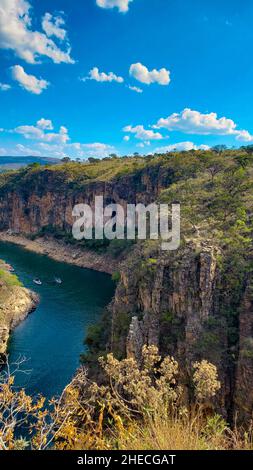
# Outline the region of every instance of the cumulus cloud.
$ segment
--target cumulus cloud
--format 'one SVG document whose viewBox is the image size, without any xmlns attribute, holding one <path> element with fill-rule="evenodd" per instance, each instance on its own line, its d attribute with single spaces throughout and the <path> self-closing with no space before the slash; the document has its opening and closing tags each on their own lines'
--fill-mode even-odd
<svg viewBox="0 0 253 470">
<path fill-rule="evenodd" d="M 140 125 L 133 127 L 130 125 L 123 128 L 123 132 L 135 134 L 135 138 L 146 141 L 149 140 L 159 140 L 163 139 L 163 137 L 159 132 L 155 132 L 152 130 L 146 130 L 143 125 Z"/>
<path fill-rule="evenodd" d="M 22 125 L 17 127 L 10 132 L 12 132 L 23 135 L 26 139 L 37 140 L 43 139 L 44 135 L 44 132 L 40 129 L 35 126 L 31 125 Z"/>
<path fill-rule="evenodd" d="M 124 13 L 128 11 L 129 9 L 129 4 L 134 0 L 96 0 L 97 5 L 102 8 L 108 9 L 113 8 L 118 8 L 119 12 Z"/>
<path fill-rule="evenodd" d="M 144 92 L 143 91 L 141 88 L 135 86 L 131 86 L 129 85 L 128 87 L 130 90 L 140 94 Z"/>
<path fill-rule="evenodd" d="M 114 147 L 107 144 L 102 143 L 98 142 L 90 143 L 85 143 L 87 144 L 76 142 L 77 143 L 55 144 L 51 144 L 40 142 L 38 146 L 42 154 L 46 156 L 50 153 L 50 155 L 58 158 L 62 158 L 65 156 L 69 156 L 73 158 L 79 158 L 86 159 L 90 157 L 101 158 L 107 157 L 114 150 Z"/>
<path fill-rule="evenodd" d="M 46 120 L 42 118 L 42 119 L 38 121 L 36 125 L 24 125 L 16 127 L 12 132 L 23 135 L 24 139 L 34 140 L 38 140 L 49 143 L 62 144 L 66 144 L 70 140 L 67 128 L 62 125 L 58 133 L 54 132 L 45 132 L 53 128 L 52 122 L 50 120 Z"/>
<path fill-rule="evenodd" d="M 37 127 L 44 130 L 53 130 L 53 125 L 51 120 L 42 118 L 41 119 L 37 121 Z"/>
<path fill-rule="evenodd" d="M 251 139 L 249 132 L 244 130 L 241 131 L 237 129 L 237 125 L 233 120 L 225 117 L 218 118 L 216 113 L 203 114 L 197 111 L 186 108 L 180 113 L 174 113 L 167 118 L 161 118 L 153 128 L 165 128 L 172 131 L 179 131 L 190 134 L 211 135 L 209 134 L 222 135 L 235 135 L 238 139 L 247 140 Z"/>
<path fill-rule="evenodd" d="M 204 114 L 197 111 L 186 108 L 180 113 L 173 113 L 167 118 L 161 118 L 153 128 L 157 129 L 164 128 L 171 131 L 179 131 L 188 134 L 211 135 L 229 135 L 234 136 L 238 140 L 249 142 L 253 141 L 253 136 L 246 130 L 239 130 L 236 123 L 231 119 L 224 117 L 218 118 L 217 113 L 210 113 Z"/>
<path fill-rule="evenodd" d="M 54 17 L 54 16 L 49 13 L 46 13 L 42 19 L 42 27 L 48 37 L 50 37 L 54 36 L 59 39 L 63 41 L 65 39 L 67 32 L 64 28 L 61 27 L 65 25 L 65 22 L 63 18 L 59 16 Z"/>
<path fill-rule="evenodd" d="M 164 153 L 176 151 L 181 151 L 200 150 L 206 150 L 210 149 L 210 147 L 206 145 L 200 145 L 198 146 L 196 145 L 192 142 L 187 141 L 185 142 L 181 142 L 162 147 L 158 148 L 155 149 L 155 152 L 158 153 Z"/>
<path fill-rule="evenodd" d="M 124 81 L 124 79 L 122 77 L 118 76 L 112 72 L 106 73 L 98 71 L 100 70 L 96 67 L 95 67 L 91 70 L 90 71 L 88 77 L 85 77 L 80 80 L 84 81 L 89 80 L 94 80 L 98 82 L 112 82 L 114 81 L 118 83 L 123 83 Z"/>
<path fill-rule="evenodd" d="M 127 142 L 130 140 L 130 136 L 127 135 L 123 137 L 123 139 L 126 143 Z"/>
<path fill-rule="evenodd" d="M 150 71 L 149 71 L 147 67 L 140 63 L 135 63 L 137 64 L 132 64 L 129 71 L 130 75 L 140 82 L 149 85 L 153 83 L 157 83 L 164 86 L 169 85 L 170 81 L 171 81 L 170 76 L 170 71 L 164 68 L 162 68 L 159 70 L 154 69 Z"/>
<path fill-rule="evenodd" d="M 12 88 L 11 87 L 9 84 L 8 84 L 0 83 L 0 91 L 7 91 Z"/>
<path fill-rule="evenodd" d="M 250 134 L 249 131 L 245 130 L 239 131 L 241 130 L 237 130 L 233 132 L 236 136 L 236 139 L 240 141 L 248 142 L 252 142 L 253 140 L 253 135 Z"/>
<path fill-rule="evenodd" d="M 167 118 L 161 118 L 155 127 L 160 128 L 165 128 L 171 130 L 181 131 L 186 133 L 190 133 L 206 135 L 211 134 L 221 134 L 219 135 L 233 134 L 235 130 L 236 126 L 233 120 L 224 117 L 218 118 L 216 113 L 203 114 L 197 111 L 186 108 L 180 113 L 174 113 Z"/>
<path fill-rule="evenodd" d="M 38 95 L 42 93 L 45 89 L 47 89 L 50 84 L 49 82 L 43 79 L 40 79 L 33 75 L 30 75 L 26 73 L 23 67 L 19 65 L 14 65 L 16 66 L 11 67 L 11 72 L 13 80 L 17 81 L 21 87 L 27 91 Z"/>
<path fill-rule="evenodd" d="M 52 121 L 48 119 L 42 118 L 34 125 L 22 125 L 10 130 L 1 130 L 6 132 L 19 134 L 21 136 L 25 139 L 30 141 L 27 146 L 20 142 L 14 149 L 8 151 L 10 155 L 26 154 L 29 155 L 52 156 L 58 158 L 62 158 L 69 155 L 72 158 L 81 158 L 85 159 L 90 157 L 103 158 L 109 155 L 112 151 L 116 151 L 114 147 L 105 143 L 97 142 L 87 143 L 73 142 L 72 143 L 68 133 L 68 129 L 64 126 L 60 126 L 59 132 L 50 132 L 54 127 Z"/>
<path fill-rule="evenodd" d="M 13 50 L 18 57 L 32 64 L 37 63 L 42 56 L 48 57 L 55 63 L 74 63 L 70 55 L 70 48 L 68 42 L 64 49 L 60 48 L 47 34 L 34 30 L 32 26 L 31 7 L 30 3 L 26 0 L 0 0 L 0 48 Z M 60 27 L 59 22 L 50 15 L 49 17 L 45 15 L 43 19 L 44 27 L 46 22 L 49 35 L 53 35 L 59 38 L 59 35 L 63 36 L 63 31 Z"/>
</svg>

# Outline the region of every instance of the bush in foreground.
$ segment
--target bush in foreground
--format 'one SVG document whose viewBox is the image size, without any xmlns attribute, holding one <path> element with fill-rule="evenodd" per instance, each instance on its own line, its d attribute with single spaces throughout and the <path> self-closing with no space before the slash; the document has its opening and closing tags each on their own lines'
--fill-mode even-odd
<svg viewBox="0 0 253 470">
<path fill-rule="evenodd" d="M 162 360 L 156 347 L 143 347 L 142 361 L 140 365 L 132 358 L 119 361 L 111 354 L 99 360 L 104 376 L 104 384 L 100 385 L 89 380 L 85 369 L 81 368 L 71 383 L 65 389 L 59 399 L 54 399 L 48 404 L 42 396 L 35 399 L 26 395 L 25 390 L 17 390 L 14 385 L 14 379 L 8 366 L 2 374 L 0 385 L 0 450 L 48 449 L 75 450 L 104 450 L 108 449 L 151 450 L 182 449 L 186 450 L 221 449 L 252 449 L 251 432 L 242 435 L 236 430 L 232 432 L 222 418 L 213 412 L 205 413 L 205 405 L 210 402 L 220 388 L 216 367 L 205 360 L 193 365 L 193 383 L 196 400 L 194 407 L 186 407 L 183 398 L 183 391 L 179 381 L 179 366 L 173 357 L 166 357 Z"/>
</svg>

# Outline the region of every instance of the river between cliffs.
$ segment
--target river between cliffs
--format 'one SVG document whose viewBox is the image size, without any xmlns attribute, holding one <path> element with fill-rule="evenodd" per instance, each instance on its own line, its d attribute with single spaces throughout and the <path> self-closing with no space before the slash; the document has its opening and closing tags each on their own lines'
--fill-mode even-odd
<svg viewBox="0 0 253 470">
<path fill-rule="evenodd" d="M 48 398 L 59 395 L 73 376 L 79 364 L 80 355 L 85 349 L 83 343 L 88 326 L 97 322 L 105 307 L 113 297 L 115 286 L 109 275 L 57 262 L 44 256 L 29 252 L 18 246 L 0 241 L 0 257 L 15 268 L 15 272 L 26 287 L 32 289 L 40 295 L 40 303 L 38 307 L 23 323 L 18 326 L 12 334 L 9 349 L 9 361 L 11 365 L 21 356 L 27 359 L 21 368 L 27 372 L 17 372 L 15 380 L 16 385 L 24 387 L 28 393 L 33 395 L 40 393 Z M 55 276 L 61 278 L 63 282 L 60 286 L 52 282 Z M 33 283 L 34 277 L 42 280 L 42 286 L 38 286 Z"/>
</svg>

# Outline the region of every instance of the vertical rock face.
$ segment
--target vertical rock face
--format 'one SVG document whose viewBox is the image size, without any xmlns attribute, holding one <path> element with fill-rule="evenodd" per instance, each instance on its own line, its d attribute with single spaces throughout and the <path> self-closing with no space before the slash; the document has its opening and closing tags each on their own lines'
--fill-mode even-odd
<svg viewBox="0 0 253 470">
<path fill-rule="evenodd" d="M 96 196 L 103 196 L 105 204 L 118 203 L 125 207 L 127 203 L 141 203 L 146 204 L 155 201 L 161 189 L 169 185 L 173 178 L 173 172 L 159 167 L 147 168 L 132 175 L 127 175 L 107 182 L 99 181 L 83 183 L 80 188 L 74 183 L 55 171 L 48 169 L 32 175 L 25 185 L 21 183 L 15 187 L 3 188 L 0 192 L 0 230 L 10 229 L 18 233 L 35 233 L 47 226 L 52 226 L 61 230 L 70 231 L 73 223 L 72 210 L 75 204 L 86 203 L 93 207 Z"/>
<path fill-rule="evenodd" d="M 222 387 L 215 405 L 218 411 L 230 420 L 236 409 L 243 415 L 243 405 L 247 404 L 247 414 L 252 414 L 253 394 L 253 320 L 252 309 L 253 301 L 252 292 L 248 287 L 241 306 L 240 325 L 238 332 L 239 343 L 234 347 L 230 347 L 230 331 L 227 317 L 224 313 L 224 305 L 226 294 L 222 277 L 217 261 L 219 250 L 211 245 L 201 243 L 197 246 L 190 244 L 176 253 L 165 254 L 158 251 L 145 261 L 143 253 L 136 252 L 132 259 L 132 264 L 125 264 L 122 269 L 122 278 L 117 290 L 112 310 L 113 320 L 112 349 L 119 356 L 126 354 L 140 359 L 143 345 L 154 344 L 158 346 L 162 354 L 171 354 L 178 360 L 183 371 L 183 383 L 190 385 L 192 364 L 196 360 L 206 359 L 217 366 Z M 239 349 L 239 358 L 236 373 L 234 367 L 231 367 L 231 360 L 235 365 Z M 245 343 L 250 351 L 245 352 Z M 233 404 L 236 400 L 237 408 Z"/>
<path fill-rule="evenodd" d="M 239 355 L 236 370 L 235 393 L 235 411 L 241 421 L 249 421 L 253 415 L 253 293 L 252 284 L 248 281 L 240 310 L 239 321 Z"/>
</svg>

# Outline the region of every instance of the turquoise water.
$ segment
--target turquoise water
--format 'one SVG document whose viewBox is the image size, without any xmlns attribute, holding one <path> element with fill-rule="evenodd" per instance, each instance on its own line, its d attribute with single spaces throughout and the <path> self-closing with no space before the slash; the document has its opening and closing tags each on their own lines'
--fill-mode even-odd
<svg viewBox="0 0 253 470">
<path fill-rule="evenodd" d="M 15 272 L 26 287 L 30 288 L 40 295 L 40 303 L 37 309 L 20 325 L 16 328 L 11 337 L 9 349 L 9 361 L 11 365 L 21 356 L 26 357 L 27 361 L 22 367 L 28 373 L 16 373 L 16 385 L 25 387 L 28 394 L 35 394 L 40 393 L 49 398 L 60 394 L 64 387 L 71 379 L 79 363 L 80 353 L 84 352 L 83 342 L 88 326 L 95 323 L 99 318 L 103 310 L 113 297 L 115 286 L 108 275 L 54 261 L 46 257 L 32 253 L 12 244 L 6 243 L 0 243 L 0 258 L 11 264 L 15 268 Z M 55 275 L 63 280 L 62 285 L 55 285 L 52 281 Z M 37 277 L 43 281 L 43 286 L 36 286 L 32 280 Z"/>
</svg>

